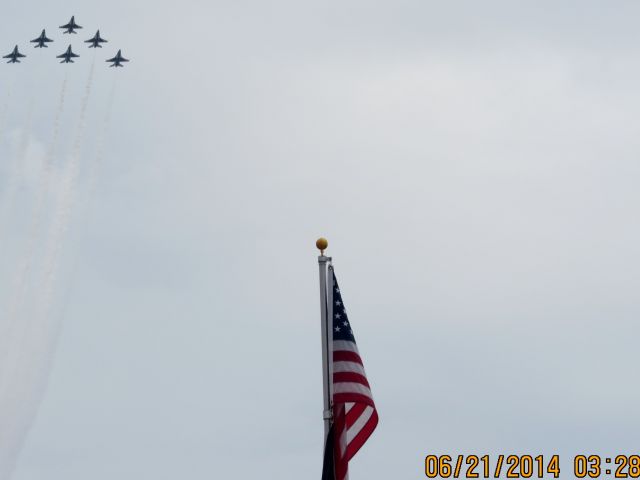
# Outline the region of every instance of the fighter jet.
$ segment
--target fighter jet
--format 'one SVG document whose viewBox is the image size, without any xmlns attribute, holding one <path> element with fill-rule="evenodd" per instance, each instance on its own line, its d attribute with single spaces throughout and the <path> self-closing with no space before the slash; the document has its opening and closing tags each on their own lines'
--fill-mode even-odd
<svg viewBox="0 0 640 480">
<path fill-rule="evenodd" d="M 22 54 L 18 52 L 18 46 L 16 45 L 12 53 L 9 54 L 3 57 L 4 59 L 8 59 L 10 60 L 6 63 L 20 63 L 20 62 L 19 58 L 23 58 L 27 56 Z"/>
<path fill-rule="evenodd" d="M 57 56 L 57 58 L 62 58 L 63 60 L 59 63 L 74 63 L 73 58 L 76 58 L 80 56 L 72 52 L 72 48 L 70 44 L 69 46 L 65 53 L 62 54 Z"/>
<path fill-rule="evenodd" d="M 107 62 L 111 62 L 113 64 L 109 66 L 111 67 L 123 67 L 122 62 L 129 62 L 129 60 L 123 57 L 121 53 L 121 50 L 118 50 L 117 55 L 113 58 L 105 61 Z"/>
<path fill-rule="evenodd" d="M 90 39 L 85 41 L 85 43 L 90 43 L 89 48 L 102 48 L 102 47 L 101 43 L 105 43 L 109 41 L 108 40 L 102 39 L 100 36 L 100 31 L 98 30 L 94 37 Z"/>
<path fill-rule="evenodd" d="M 41 35 L 37 38 L 29 42 L 38 44 L 33 47 L 36 48 L 48 48 L 47 44 L 45 43 L 49 43 L 54 41 L 46 37 L 46 34 L 44 29 L 43 28 Z"/>
<path fill-rule="evenodd" d="M 65 30 L 63 33 L 65 34 L 69 33 L 70 34 L 76 34 L 78 33 L 74 30 L 76 29 L 80 29 L 84 28 L 80 26 L 75 23 L 75 21 L 74 16 L 72 16 L 70 21 L 68 24 L 58 27 Z"/>
</svg>

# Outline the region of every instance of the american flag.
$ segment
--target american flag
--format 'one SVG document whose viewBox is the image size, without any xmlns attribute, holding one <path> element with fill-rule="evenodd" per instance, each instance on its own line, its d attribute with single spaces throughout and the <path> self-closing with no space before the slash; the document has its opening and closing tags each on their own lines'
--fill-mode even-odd
<svg viewBox="0 0 640 480">
<path fill-rule="evenodd" d="M 323 479 L 348 480 L 348 463 L 365 443 L 377 426 L 378 416 L 369 385 L 355 339 L 343 302 L 341 293 L 332 267 L 330 267 L 333 283 L 333 290 L 327 299 L 332 303 L 327 312 L 332 312 L 333 353 L 332 357 L 333 385 L 333 423 L 326 446 Z"/>
</svg>

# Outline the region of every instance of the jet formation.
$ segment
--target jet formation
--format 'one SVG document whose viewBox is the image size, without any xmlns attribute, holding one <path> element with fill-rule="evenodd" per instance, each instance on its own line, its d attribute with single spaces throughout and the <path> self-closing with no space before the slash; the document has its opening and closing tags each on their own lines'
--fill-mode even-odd
<svg viewBox="0 0 640 480">
<path fill-rule="evenodd" d="M 47 37 L 45 28 L 39 36 L 29 42 L 35 44 L 33 48 L 48 48 L 47 44 L 55 41 Z M 101 37 L 99 29 L 94 36 L 83 42 L 89 44 L 87 48 L 102 48 L 102 43 L 108 43 L 108 40 Z M 78 34 L 76 30 L 84 28 L 75 22 L 75 16 L 72 16 L 68 23 L 59 27 L 63 30 L 63 34 Z M 55 58 L 62 59 L 60 63 L 74 63 L 73 59 L 81 56 L 73 52 L 71 43 L 66 51 Z M 1 58 L 8 59 L 7 63 L 21 63 L 19 59 L 27 57 L 20 52 L 17 44 L 11 53 Z M 107 63 L 111 63 L 110 67 L 123 67 L 122 62 L 128 62 L 130 61 L 122 56 L 121 49 L 117 53 L 113 58 L 106 60 Z"/>
</svg>

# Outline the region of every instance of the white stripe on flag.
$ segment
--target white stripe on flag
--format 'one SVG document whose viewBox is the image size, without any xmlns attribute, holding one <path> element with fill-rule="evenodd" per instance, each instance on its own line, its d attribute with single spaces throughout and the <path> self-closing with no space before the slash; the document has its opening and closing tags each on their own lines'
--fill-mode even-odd
<svg viewBox="0 0 640 480">
<path fill-rule="evenodd" d="M 345 393 L 358 393 L 364 395 L 372 400 L 372 394 L 369 388 L 361 384 L 352 382 L 335 382 L 334 385 L 334 394 Z"/>
<path fill-rule="evenodd" d="M 359 355 L 359 352 L 357 346 L 354 342 L 342 340 L 333 340 L 333 348 L 334 352 L 337 351 L 349 351 L 355 353 Z"/>
<path fill-rule="evenodd" d="M 364 369 L 360 364 L 353 362 L 343 361 L 338 362 L 334 362 L 333 367 L 333 372 L 350 372 L 357 373 L 365 377 L 366 376 Z"/>
</svg>

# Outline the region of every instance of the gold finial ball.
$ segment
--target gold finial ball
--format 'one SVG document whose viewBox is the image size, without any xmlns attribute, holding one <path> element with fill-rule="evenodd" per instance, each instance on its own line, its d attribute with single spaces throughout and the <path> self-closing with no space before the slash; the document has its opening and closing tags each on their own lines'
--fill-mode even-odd
<svg viewBox="0 0 640 480">
<path fill-rule="evenodd" d="M 328 244 L 328 242 L 326 238 L 320 237 L 316 242 L 316 247 L 323 253 L 326 248 L 327 250 Z"/>
</svg>

